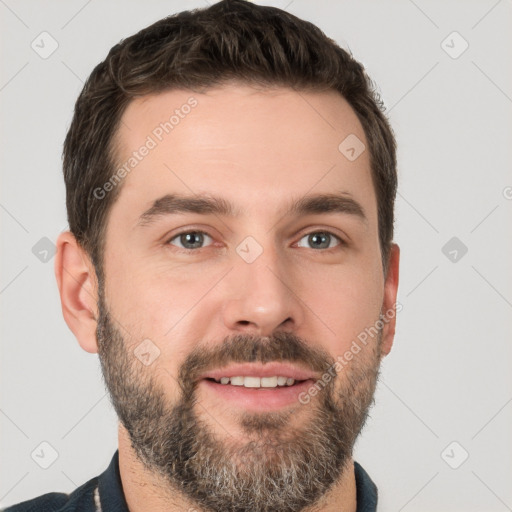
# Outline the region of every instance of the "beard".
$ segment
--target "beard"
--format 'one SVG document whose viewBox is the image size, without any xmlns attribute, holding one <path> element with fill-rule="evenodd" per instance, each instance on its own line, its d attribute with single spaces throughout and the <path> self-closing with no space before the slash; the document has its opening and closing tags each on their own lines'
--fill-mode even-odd
<svg viewBox="0 0 512 512">
<path fill-rule="evenodd" d="M 205 417 L 213 424 L 220 424 L 197 400 L 198 376 L 208 369 L 222 367 L 234 362 L 257 362 L 284 361 L 296 363 L 323 375 L 336 361 L 324 351 L 311 346 L 290 332 L 279 332 L 264 338 L 240 334 L 225 339 L 223 345 L 216 347 L 197 346 L 183 361 L 176 379 L 162 367 L 144 366 L 128 349 L 122 334 L 113 324 L 100 288 L 99 313 L 97 336 L 102 373 L 113 406 L 120 421 L 128 432 L 134 453 L 146 469 L 162 478 L 167 485 L 164 492 L 170 496 L 179 492 L 201 510 L 216 512 L 293 512 L 311 510 L 342 476 L 344 469 L 350 466 L 354 443 L 366 420 L 372 403 L 380 365 L 380 332 L 375 344 L 368 344 L 307 404 L 279 411 L 251 413 L 237 410 L 240 428 L 247 434 L 243 441 L 216 433 Z M 164 388 L 178 387 L 178 398 L 171 404 Z M 305 418 L 298 427 L 291 416 L 297 412 Z"/>
</svg>

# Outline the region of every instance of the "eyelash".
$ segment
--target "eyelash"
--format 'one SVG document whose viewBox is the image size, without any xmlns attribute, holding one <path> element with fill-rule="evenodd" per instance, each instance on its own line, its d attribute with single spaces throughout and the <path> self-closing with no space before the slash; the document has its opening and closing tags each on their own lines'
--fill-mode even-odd
<svg viewBox="0 0 512 512">
<path fill-rule="evenodd" d="M 314 230 L 301 236 L 299 241 L 308 236 L 315 234 L 326 234 L 334 238 L 338 241 L 338 245 L 324 249 L 317 249 L 309 248 L 316 252 L 329 253 L 333 250 L 345 247 L 347 244 L 344 240 L 337 235 L 327 230 Z M 176 239 L 184 235 L 189 234 L 202 234 L 210 237 L 213 241 L 213 237 L 204 231 L 198 230 L 187 230 L 174 235 L 166 241 L 165 245 L 172 245 L 171 242 Z M 201 247 L 194 249 L 181 248 L 174 246 L 179 253 L 189 253 L 198 252 L 208 247 Z"/>
</svg>

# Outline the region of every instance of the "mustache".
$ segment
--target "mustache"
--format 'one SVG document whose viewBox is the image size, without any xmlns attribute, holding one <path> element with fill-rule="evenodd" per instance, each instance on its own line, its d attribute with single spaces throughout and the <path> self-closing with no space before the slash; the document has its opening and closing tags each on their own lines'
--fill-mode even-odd
<svg viewBox="0 0 512 512">
<path fill-rule="evenodd" d="M 265 337 L 255 336 L 240 333 L 225 338 L 222 344 L 215 346 L 204 344 L 198 344 L 187 357 L 179 370 L 178 379 L 183 389 L 187 389 L 193 383 L 197 384 L 199 376 L 206 371 L 223 367 L 233 363 L 251 363 L 258 362 L 264 364 L 271 362 L 284 362 L 297 363 L 317 373 L 322 373 L 326 371 L 335 363 L 335 359 L 321 347 L 312 345 L 302 338 L 292 333 L 281 331 Z"/>
</svg>

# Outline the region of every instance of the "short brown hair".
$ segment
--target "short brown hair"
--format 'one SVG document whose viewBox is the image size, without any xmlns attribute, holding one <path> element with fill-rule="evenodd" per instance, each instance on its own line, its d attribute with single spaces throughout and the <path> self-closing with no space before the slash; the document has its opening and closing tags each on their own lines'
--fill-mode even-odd
<svg viewBox="0 0 512 512">
<path fill-rule="evenodd" d="M 122 187 L 117 185 L 104 199 L 98 200 L 93 191 L 109 180 L 116 168 L 114 138 L 127 105 L 134 97 L 174 89 L 200 90 L 234 81 L 266 87 L 282 86 L 301 91 L 323 91 L 333 89 L 339 92 L 353 108 L 363 126 L 369 147 L 372 177 L 377 199 L 379 234 L 384 272 L 386 271 L 393 234 L 394 210 L 397 182 L 395 140 L 378 96 L 362 65 L 314 25 L 278 8 L 256 5 L 244 0 L 223 0 L 208 8 L 186 11 L 164 18 L 115 45 L 104 60 L 94 68 L 77 100 L 72 121 L 64 143 L 63 167 L 66 190 L 66 203 L 70 230 L 91 258 L 101 283 L 103 279 L 103 252 L 108 214 Z"/>
</svg>

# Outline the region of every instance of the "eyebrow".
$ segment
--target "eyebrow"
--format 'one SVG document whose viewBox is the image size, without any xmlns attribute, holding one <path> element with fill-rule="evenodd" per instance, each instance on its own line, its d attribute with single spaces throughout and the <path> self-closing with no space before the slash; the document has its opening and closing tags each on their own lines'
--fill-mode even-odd
<svg viewBox="0 0 512 512">
<path fill-rule="evenodd" d="M 211 196 L 188 196 L 176 194 L 166 194 L 153 202 L 152 206 L 141 214 L 137 224 L 141 226 L 147 226 L 161 217 L 171 215 L 189 213 L 204 215 L 215 215 L 234 218 L 241 215 L 242 211 L 221 197 Z M 332 193 L 307 195 L 292 203 L 283 216 L 302 216 L 314 214 L 344 214 L 353 216 L 366 223 L 367 219 L 363 207 L 347 193 L 336 194 Z"/>
</svg>

